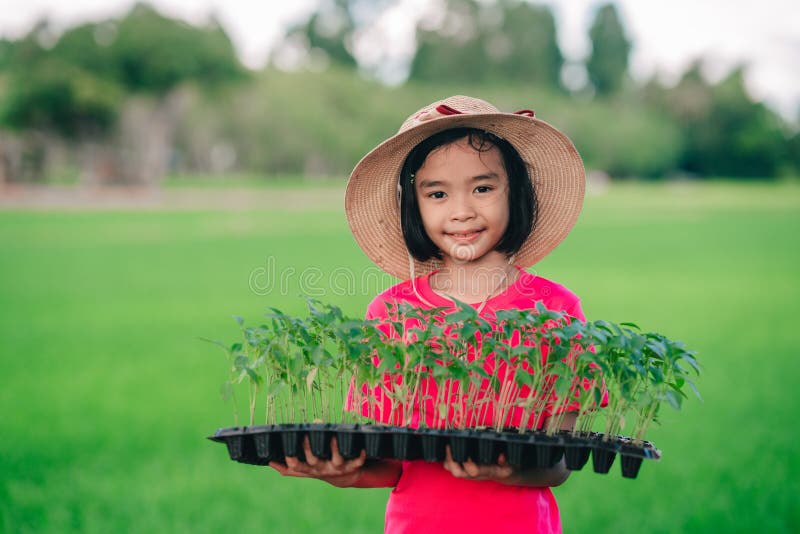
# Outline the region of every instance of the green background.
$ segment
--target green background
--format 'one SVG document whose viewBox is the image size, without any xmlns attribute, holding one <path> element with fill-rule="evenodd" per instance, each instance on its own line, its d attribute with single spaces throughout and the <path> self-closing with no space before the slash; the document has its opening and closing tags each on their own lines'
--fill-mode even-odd
<svg viewBox="0 0 800 534">
<path fill-rule="evenodd" d="M 227 370 L 221 351 L 197 339 L 199 335 L 234 342 L 238 334 L 233 313 L 255 323 L 268 305 L 302 314 L 300 273 L 317 266 L 324 275 L 302 287 L 358 316 L 375 293 L 393 282 L 389 277 L 380 278 L 350 236 L 341 206 L 341 185 L 253 188 L 251 202 L 212 210 L 189 207 L 121 210 L 83 209 L 5 209 L 0 215 L 0 529 L 6 532 L 284 532 L 380 532 L 388 490 L 340 490 L 312 480 L 284 479 L 270 469 L 232 463 L 223 447 L 204 439 L 218 427 L 232 425 L 232 412 L 217 393 Z M 606 195 L 588 195 L 583 215 L 565 243 L 531 271 L 564 284 L 581 296 L 587 318 L 634 322 L 682 341 L 697 351 L 705 373 L 696 381 L 705 401 L 689 400 L 681 413 L 665 410 L 662 424 L 648 435 L 664 452 L 660 463 L 646 462 L 637 480 L 622 479 L 617 463 L 609 476 L 583 470 L 555 490 L 565 531 L 724 532 L 800 531 L 800 470 L 793 424 L 800 370 L 796 357 L 800 246 L 800 186 L 718 183 L 614 184 Z M 330 287 L 331 272 L 374 273 L 367 286 L 345 294 Z M 295 268 L 285 289 L 251 288 L 273 257 L 277 274 Z"/>
</svg>

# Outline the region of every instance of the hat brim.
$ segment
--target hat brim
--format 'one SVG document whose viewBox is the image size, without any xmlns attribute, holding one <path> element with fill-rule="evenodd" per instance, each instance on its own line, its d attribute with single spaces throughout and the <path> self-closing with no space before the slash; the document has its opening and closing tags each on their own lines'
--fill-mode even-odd
<svg viewBox="0 0 800 534">
<path fill-rule="evenodd" d="M 515 263 L 523 268 L 534 265 L 558 246 L 573 227 L 581 211 L 585 192 L 585 173 L 581 157 L 568 137 L 547 123 L 536 118 L 505 113 L 449 115 L 430 120 L 387 139 L 367 154 L 355 167 L 348 181 L 345 196 L 346 217 L 356 241 L 368 257 L 384 271 L 403 280 L 410 279 L 408 254 L 401 228 L 396 188 L 400 170 L 410 150 L 431 135 L 450 128 L 467 127 L 485 130 L 505 139 L 515 147 L 527 166 L 538 203 L 538 220 L 533 230 L 515 257 Z M 441 268 L 442 262 L 436 259 L 420 262 L 415 259 L 415 276 Z"/>
</svg>

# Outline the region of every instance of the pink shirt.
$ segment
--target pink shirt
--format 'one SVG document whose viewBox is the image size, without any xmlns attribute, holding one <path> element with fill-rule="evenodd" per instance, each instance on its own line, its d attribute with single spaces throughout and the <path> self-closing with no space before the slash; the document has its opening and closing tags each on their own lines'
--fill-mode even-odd
<svg viewBox="0 0 800 534">
<path fill-rule="evenodd" d="M 561 532 L 560 518 L 557 504 L 550 489 L 506 485 L 491 481 L 473 481 L 455 478 L 439 464 L 420 461 L 403 461 L 401 476 L 388 501 L 385 519 L 385 532 L 390 534 L 429 532 L 445 533 L 530 532 L 544 533 Z M 563 311 L 581 320 L 585 320 L 578 297 L 561 285 L 518 268 L 521 276 L 504 291 L 488 300 L 480 315 L 492 321 L 496 309 L 532 309 L 539 300 L 549 309 Z M 420 308 L 430 308 L 419 295 L 435 307 L 452 305 L 451 301 L 435 293 L 429 285 L 429 274 L 415 279 L 416 293 L 410 281 L 405 281 L 388 289 L 376 297 L 367 308 L 367 319 L 388 317 L 385 303 L 406 302 Z M 369 414 L 365 406 L 361 412 L 386 423 L 398 423 L 391 420 L 387 402 L 378 414 Z M 419 414 L 414 412 L 411 426 L 418 426 Z M 519 414 L 512 416 L 512 422 L 519 423 Z M 387 327 L 383 332 L 392 335 Z M 352 401 L 352 392 L 347 404 Z M 401 416 L 395 412 L 395 419 Z"/>
</svg>

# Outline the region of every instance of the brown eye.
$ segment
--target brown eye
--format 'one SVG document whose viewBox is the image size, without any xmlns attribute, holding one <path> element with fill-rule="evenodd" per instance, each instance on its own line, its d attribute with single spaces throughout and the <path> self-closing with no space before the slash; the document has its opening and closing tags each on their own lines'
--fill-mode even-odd
<svg viewBox="0 0 800 534">
<path fill-rule="evenodd" d="M 490 192 L 493 188 L 489 186 L 480 186 L 476 188 L 475 191 L 479 193 L 486 193 Z"/>
<path fill-rule="evenodd" d="M 429 198 L 440 199 L 444 198 L 444 192 L 438 191 L 436 192 L 430 193 L 428 196 Z"/>
</svg>

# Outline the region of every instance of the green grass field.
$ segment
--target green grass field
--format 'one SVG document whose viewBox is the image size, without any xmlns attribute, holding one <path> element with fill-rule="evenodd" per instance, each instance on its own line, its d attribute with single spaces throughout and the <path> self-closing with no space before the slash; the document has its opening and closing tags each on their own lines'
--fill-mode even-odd
<svg viewBox="0 0 800 534">
<path fill-rule="evenodd" d="M 43 211 L 7 210 L 0 213 L 0 530 L 6 532 L 381 532 L 387 490 L 340 490 L 313 480 L 283 479 L 269 469 L 231 463 L 223 447 L 203 439 L 218 427 L 232 425 L 232 412 L 217 394 L 226 370 L 222 353 L 197 339 L 200 335 L 233 341 L 238 334 L 232 313 L 255 323 L 267 305 L 301 314 L 300 288 L 359 315 L 380 286 L 393 283 L 388 277 L 369 276 L 366 287 L 347 290 L 348 272 L 376 274 L 349 234 L 338 193 L 329 209 L 305 211 L 296 207 L 240 210 Z M 705 402 L 689 401 L 682 412 L 665 411 L 662 424 L 649 435 L 663 451 L 663 461 L 645 464 L 637 480 L 622 479 L 616 463 L 607 477 L 582 470 L 556 491 L 566 532 L 797 532 L 800 528 L 800 469 L 793 412 L 800 408 L 797 320 L 800 316 L 800 185 L 709 184 L 614 185 L 608 195 L 588 197 L 582 217 L 566 242 L 533 271 L 564 284 L 581 296 L 587 318 L 634 322 L 682 341 L 699 351 L 705 374 L 697 382 Z M 287 279 L 286 287 L 265 287 L 270 264 Z M 321 279 L 308 275 L 310 267 L 320 267 Z"/>
</svg>

